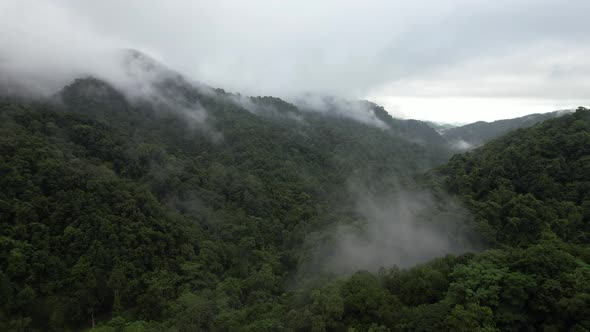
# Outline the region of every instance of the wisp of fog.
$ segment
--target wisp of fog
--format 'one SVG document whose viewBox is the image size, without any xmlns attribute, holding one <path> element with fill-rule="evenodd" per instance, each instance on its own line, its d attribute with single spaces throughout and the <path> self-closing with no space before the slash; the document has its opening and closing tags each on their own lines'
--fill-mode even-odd
<svg viewBox="0 0 590 332">
<path fill-rule="evenodd" d="M 325 236 L 312 235 L 316 247 L 313 260 L 313 267 L 303 267 L 306 273 L 348 274 L 360 270 L 376 271 L 382 268 L 397 266 L 403 268 L 412 266 L 448 254 L 459 254 L 474 250 L 471 235 L 466 233 L 462 226 L 469 215 L 449 197 L 436 197 L 430 192 L 401 189 L 383 196 L 377 196 L 357 191 L 356 210 L 360 218 L 352 223 L 335 225 Z"/>
</svg>

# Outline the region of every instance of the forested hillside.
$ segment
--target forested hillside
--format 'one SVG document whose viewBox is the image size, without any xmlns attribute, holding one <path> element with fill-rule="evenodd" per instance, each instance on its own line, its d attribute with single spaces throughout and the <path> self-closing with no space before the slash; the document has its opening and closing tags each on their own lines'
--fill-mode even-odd
<svg viewBox="0 0 590 332">
<path fill-rule="evenodd" d="M 181 81 L 159 81 L 156 98 L 134 100 L 101 80 L 81 79 L 68 86 L 51 102 L 6 98 L 0 101 L 0 305 L 0 331 L 88 330 L 99 331 L 405 331 L 590 330 L 590 251 L 587 246 L 589 209 L 590 113 L 587 109 L 516 132 L 448 161 L 451 151 L 435 131 L 422 122 L 393 119 L 375 104 L 364 104 L 362 109 L 382 124 L 363 123 L 336 112 L 307 111 L 273 97 L 249 98 L 219 90 L 202 91 Z M 408 187 L 432 192 L 430 210 L 415 219 L 458 234 L 470 234 L 487 250 L 441 257 L 406 269 L 386 265 L 379 271 L 360 271 L 349 275 L 301 270 L 314 257 L 314 247 L 330 245 L 329 231 L 340 225 L 353 225 L 361 233 L 366 217 L 357 209 L 359 193 L 381 195 Z M 461 206 L 447 205 L 449 192 L 472 214 L 463 215 Z"/>
<path fill-rule="evenodd" d="M 482 236 L 493 249 L 476 255 L 469 263 L 456 267 L 450 276 L 455 280 L 449 287 L 447 298 L 459 299 L 461 311 L 479 317 L 478 325 L 498 328 L 502 330 L 567 330 L 582 331 L 590 328 L 590 251 L 588 247 L 590 213 L 590 110 L 581 107 L 573 114 L 546 121 L 527 129 L 520 129 L 469 153 L 455 156 L 436 172 L 445 189 L 461 198 L 471 211 Z"/>
<path fill-rule="evenodd" d="M 352 198 L 347 189 L 350 179 L 381 187 L 441 163 L 449 154 L 440 147 L 414 143 L 397 131 L 365 125 L 346 118 L 302 112 L 277 98 L 254 98 L 250 101 L 256 113 L 245 109 L 222 91 L 210 96 L 180 84 L 165 91 L 188 108 L 196 105 L 208 109 L 207 121 L 195 120 L 199 110 L 179 113 L 174 105 L 141 101 L 130 104 L 120 92 L 100 80 L 82 79 L 65 88 L 57 102 L 29 102 L 8 98 L 1 103 L 1 182 L 0 211 L 2 230 L 1 272 L 3 305 L 1 313 L 3 330 L 25 328 L 59 330 L 64 327 L 88 327 L 92 320 L 102 322 L 116 315 L 149 321 L 167 321 L 163 326 L 176 326 L 182 330 L 215 327 L 232 330 L 252 324 L 278 324 L 276 313 L 302 258 L 300 248 L 308 233 L 354 217 Z M 387 123 L 400 127 L 406 122 L 383 117 Z M 185 314 L 186 309 L 201 317 Z"/>
<path fill-rule="evenodd" d="M 465 148 L 471 148 L 480 146 L 491 140 L 499 137 L 511 131 L 521 128 L 529 127 L 543 121 L 563 115 L 567 111 L 556 111 L 551 113 L 532 114 L 521 117 L 510 119 L 499 120 L 491 122 L 480 121 L 465 125 L 441 129 L 442 136 L 457 146 L 462 146 Z"/>
<path fill-rule="evenodd" d="M 453 193 L 461 196 L 470 204 L 478 219 L 485 222 L 491 227 L 488 239 L 489 243 L 498 243 L 520 246 L 539 240 L 542 235 L 550 233 L 569 243 L 587 244 L 589 235 L 590 194 L 590 111 L 580 108 L 576 113 L 562 118 L 547 121 L 525 130 L 517 130 L 470 153 L 454 156 L 440 171 L 444 178 L 446 187 Z"/>
</svg>

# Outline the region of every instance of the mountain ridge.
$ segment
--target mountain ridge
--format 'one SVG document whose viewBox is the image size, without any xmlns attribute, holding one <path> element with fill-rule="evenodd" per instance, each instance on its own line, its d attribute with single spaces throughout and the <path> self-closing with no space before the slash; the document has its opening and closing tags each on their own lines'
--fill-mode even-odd
<svg viewBox="0 0 590 332">
<path fill-rule="evenodd" d="M 585 109 L 511 132 L 476 149 L 456 155 L 444 138 L 423 121 L 395 119 L 376 103 L 322 99 L 324 108 L 308 110 L 275 97 L 247 97 L 217 89 L 202 89 L 185 80 L 160 80 L 157 74 L 129 92 L 96 77 L 79 79 L 65 86 L 55 99 L 0 99 L 0 255 L 0 331 L 86 329 L 94 331 L 318 331 L 431 331 L 570 330 L 590 328 L 590 305 L 589 199 L 590 111 Z M 358 120 L 369 113 L 369 123 Z"/>
<path fill-rule="evenodd" d="M 441 131 L 442 136 L 446 138 L 451 144 L 464 143 L 463 146 L 470 148 L 480 146 L 489 141 L 513 130 L 531 126 L 542 121 L 560 116 L 569 112 L 573 112 L 573 110 L 561 110 L 544 113 L 536 113 L 516 118 L 496 120 L 491 122 L 481 121 L 445 129 Z"/>
</svg>

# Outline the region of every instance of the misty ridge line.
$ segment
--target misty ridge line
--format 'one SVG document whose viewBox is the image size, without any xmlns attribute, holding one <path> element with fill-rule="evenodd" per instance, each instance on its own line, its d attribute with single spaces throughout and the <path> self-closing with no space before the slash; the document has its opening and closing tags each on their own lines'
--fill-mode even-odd
<svg viewBox="0 0 590 332">
<path fill-rule="evenodd" d="M 274 97 L 252 97 L 213 88 L 201 82 L 189 79 L 136 49 L 101 49 L 93 48 L 80 53 L 78 61 L 73 61 L 70 66 L 52 66 L 51 62 L 37 63 L 31 68 L 25 65 L 26 60 L 18 61 L 0 51 L 0 89 L 6 93 L 28 97 L 46 98 L 54 95 L 69 83 L 82 77 L 92 77 L 106 82 L 122 93 L 130 104 L 144 106 L 165 114 L 169 113 L 181 116 L 190 128 L 202 130 L 213 143 L 223 142 L 223 128 L 215 128 L 214 121 L 209 121 L 212 115 L 204 102 L 206 98 L 218 102 L 229 103 L 256 115 L 279 117 L 302 124 L 306 123 L 305 114 L 316 113 L 331 117 L 347 118 L 365 125 L 388 131 L 403 139 L 423 146 L 433 144 L 433 140 L 437 141 L 446 148 L 456 152 L 466 151 L 482 145 L 481 139 L 476 138 L 453 137 L 454 128 L 442 131 L 431 128 L 432 133 L 420 132 L 408 133 L 406 128 L 415 126 L 414 122 L 433 127 L 425 122 L 415 120 L 394 118 L 383 108 L 376 104 L 366 101 L 350 101 L 342 98 L 315 94 L 308 94 L 285 101 Z M 273 100 L 279 101 L 280 107 L 273 106 Z M 499 136 L 495 134 L 490 138 Z"/>
<path fill-rule="evenodd" d="M 175 111 L 194 125 L 203 125 L 210 114 L 199 100 L 202 96 L 232 103 L 254 114 L 268 113 L 276 115 L 281 113 L 271 105 L 261 103 L 258 97 L 244 96 L 240 94 L 228 93 L 221 89 L 216 89 L 197 81 L 189 80 L 183 75 L 169 68 L 141 52 L 133 49 L 122 49 L 102 53 L 87 64 L 73 64 L 73 68 L 38 68 L 34 73 L 21 66 L 10 67 L 10 61 L 4 64 L 0 60 L 0 88 L 7 94 L 27 97 L 46 98 L 56 94 L 65 86 L 80 78 L 89 77 L 105 81 L 124 94 L 127 100 L 133 104 L 151 104 L 157 109 L 165 109 Z M 296 109 L 311 112 L 316 112 L 334 116 L 342 116 L 372 126 L 387 129 L 388 125 L 376 117 L 375 113 L 364 103 L 347 101 L 339 98 L 311 95 L 293 99 L 292 104 Z M 302 123 L 303 118 L 297 113 L 291 112 L 285 117 Z"/>
<path fill-rule="evenodd" d="M 469 216 L 459 214 L 454 221 L 448 216 L 437 214 L 434 220 L 428 220 L 435 212 L 436 206 L 431 193 L 419 192 L 409 189 L 398 189 L 380 196 L 373 195 L 359 185 L 351 185 L 349 191 L 355 198 L 355 209 L 361 218 L 350 224 L 337 225 L 330 239 L 330 245 L 318 248 L 314 258 L 324 266 L 322 272 L 346 274 L 359 270 L 376 271 L 380 268 L 395 265 L 403 268 L 415 265 L 446 254 L 459 254 L 471 250 L 474 246 L 470 244 L 465 234 L 451 234 L 442 226 L 460 222 Z M 223 142 L 223 134 L 208 123 L 211 114 L 201 102 L 201 98 L 211 98 L 234 104 L 253 114 L 271 113 L 278 114 L 278 110 L 271 105 L 265 104 L 259 99 L 230 93 L 196 82 L 189 81 L 183 76 L 169 69 L 139 51 L 123 50 L 115 59 L 111 64 L 105 66 L 113 69 L 100 73 L 95 73 L 98 79 L 103 79 L 123 94 L 130 103 L 137 106 L 149 104 L 157 111 L 178 114 L 184 118 L 189 127 L 204 130 L 213 142 Z M 293 101 L 292 105 L 297 110 L 320 113 L 330 116 L 340 116 L 387 131 L 392 128 L 376 115 L 370 102 L 352 102 L 337 98 L 314 95 L 308 95 Z M 454 147 L 458 150 L 469 150 L 473 145 L 462 140 Z M 105 94 L 98 89 L 93 92 L 90 87 L 86 94 L 99 98 Z M 288 112 L 294 120 L 305 121 L 297 112 Z"/>
<path fill-rule="evenodd" d="M 228 102 L 256 115 L 268 115 L 277 116 L 300 123 L 305 123 L 304 113 L 317 113 L 332 117 L 341 117 L 384 130 L 389 130 L 402 138 L 421 145 L 427 144 L 420 138 L 409 136 L 390 126 L 381 116 L 377 116 L 374 109 L 378 105 L 364 101 L 350 101 L 340 98 L 310 94 L 294 99 L 290 103 L 274 97 L 250 97 L 226 92 L 222 89 L 215 89 L 205 84 L 188 79 L 141 52 L 133 49 L 120 49 L 101 53 L 86 64 L 74 63 L 72 68 L 65 69 L 58 66 L 50 71 L 42 66 L 32 73 L 21 66 L 11 67 L 6 63 L 0 62 L 0 70 L 3 74 L 0 80 L 0 85 L 6 93 L 28 97 L 45 98 L 56 95 L 67 84 L 81 77 L 89 77 L 104 81 L 122 93 L 131 105 L 146 106 L 155 110 L 156 112 L 178 114 L 184 119 L 189 127 L 202 129 L 213 143 L 223 141 L 222 128 L 215 128 L 209 120 L 211 113 L 201 101 L 205 98 L 223 102 Z M 289 111 L 281 112 L 271 104 L 265 102 L 265 98 L 277 99 L 288 106 Z"/>
<path fill-rule="evenodd" d="M 105 49 L 128 46 L 144 50 L 205 81 L 250 95 L 263 94 L 294 97 L 299 93 L 320 91 L 326 94 L 377 101 L 402 118 L 413 117 L 432 120 L 426 110 L 437 102 L 428 99 L 454 96 L 460 99 L 490 97 L 497 99 L 513 96 L 522 99 L 549 97 L 554 105 L 574 105 L 567 99 L 587 99 L 585 73 L 588 68 L 586 34 L 581 24 L 589 7 L 585 1 L 575 0 L 566 7 L 560 1 L 525 2 L 464 3 L 459 12 L 445 10 L 453 1 L 434 2 L 427 6 L 383 1 L 343 4 L 329 1 L 307 7 L 298 2 L 284 3 L 291 10 L 272 13 L 276 20 L 275 29 L 269 29 L 263 3 L 244 4 L 236 2 L 208 4 L 117 4 L 122 14 L 113 16 L 109 5 L 58 2 L 30 4 L 26 1 L 4 1 L 0 6 L 4 33 L 0 38 L 0 61 L 17 71 L 29 73 L 29 83 L 43 83 L 54 78 L 40 78 L 33 72 L 84 73 L 93 68 L 94 73 L 107 72 Z M 440 120 L 447 120 L 457 112 L 466 117 L 472 105 L 452 102 Z M 493 39 L 493 44 L 483 40 L 468 27 L 478 26 Z M 246 17 L 252 19 L 246 26 L 232 24 Z M 292 15 L 300 18 L 305 28 L 291 22 Z M 515 114 L 489 108 L 486 112 L 510 115 Z M 566 20 L 545 19 L 557 14 Z M 218 38 L 211 38 L 210 31 L 219 31 Z M 414 98 L 425 103 L 414 104 Z M 471 15 L 459 15 L 463 10 Z M 353 21 L 363 23 L 350 26 Z M 438 35 L 446 31 L 444 39 Z"/>
</svg>

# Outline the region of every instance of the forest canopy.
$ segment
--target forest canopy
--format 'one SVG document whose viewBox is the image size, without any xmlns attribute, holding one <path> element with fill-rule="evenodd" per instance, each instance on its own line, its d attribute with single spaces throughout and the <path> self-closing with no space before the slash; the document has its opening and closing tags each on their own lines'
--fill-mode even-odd
<svg viewBox="0 0 590 332">
<path fill-rule="evenodd" d="M 106 82 L 83 78 L 64 88 L 56 102 L 5 98 L 0 101 L 0 293 L 0 331 L 90 330 L 95 331 L 478 331 L 562 330 L 583 331 L 590 329 L 590 111 L 581 107 L 574 113 L 517 130 L 466 153 L 454 155 L 449 143 L 425 122 L 394 119 L 376 104 L 362 104 L 362 110 L 371 112 L 386 126 L 376 126 L 333 114 L 301 110 L 296 106 L 273 97 L 244 98 L 218 90 L 210 94 L 168 81 L 157 103 L 133 102 Z M 373 218 L 359 208 L 359 197 L 399 193 L 401 188 L 419 193 L 402 202 L 396 210 L 429 197 L 412 219 L 426 229 L 444 232 L 452 239 L 478 242 L 467 249 L 425 256 L 410 266 L 399 267 L 400 263 L 342 274 L 317 268 L 316 249 L 336 242 L 334 229 L 342 225 L 361 231 Z M 168 104 L 171 96 L 183 106 L 183 113 Z"/>
</svg>

